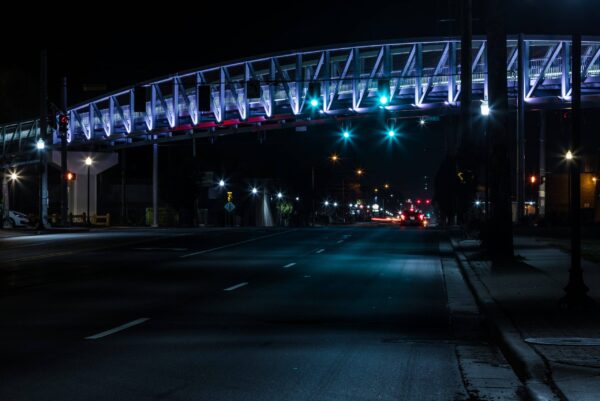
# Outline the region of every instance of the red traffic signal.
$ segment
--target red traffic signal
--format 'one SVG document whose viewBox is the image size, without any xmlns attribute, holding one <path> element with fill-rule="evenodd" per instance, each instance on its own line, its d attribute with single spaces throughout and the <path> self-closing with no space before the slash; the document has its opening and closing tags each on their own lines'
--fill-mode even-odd
<svg viewBox="0 0 600 401">
<path fill-rule="evenodd" d="M 419 199 L 417 199 L 416 202 L 417 204 L 421 204 L 421 200 Z"/>
<path fill-rule="evenodd" d="M 67 133 L 69 121 L 69 117 L 65 114 L 60 114 L 59 117 L 59 132 L 65 134 Z"/>
<path fill-rule="evenodd" d="M 426 199 L 425 203 L 428 205 L 431 203 L 430 199 Z"/>
</svg>

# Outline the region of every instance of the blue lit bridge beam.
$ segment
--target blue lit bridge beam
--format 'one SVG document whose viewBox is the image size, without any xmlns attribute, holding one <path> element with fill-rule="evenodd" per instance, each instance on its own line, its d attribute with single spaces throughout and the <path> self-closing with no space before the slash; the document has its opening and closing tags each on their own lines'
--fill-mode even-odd
<svg viewBox="0 0 600 401">
<path fill-rule="evenodd" d="M 454 113 L 457 109 L 460 90 L 460 38 L 424 39 L 350 45 L 285 53 L 210 66 L 205 68 L 180 73 L 135 85 L 69 108 L 70 124 L 68 138 L 70 149 L 86 148 L 91 143 L 112 149 L 207 136 L 311 124 L 344 119 L 361 118 L 380 113 L 382 106 L 393 117 Z M 570 108 L 570 37 L 524 36 L 524 85 L 527 89 L 527 108 Z M 35 143 L 39 136 L 38 120 L 0 125 L 2 159 L 6 162 L 24 155 L 35 153 Z M 583 99 L 587 106 L 600 106 L 600 38 L 584 38 L 582 55 Z M 473 100 L 485 100 L 487 91 L 486 41 L 481 36 L 473 39 Z M 510 102 L 514 107 L 518 93 L 517 37 L 509 37 L 507 71 Z M 210 111 L 199 111 L 198 85 L 210 85 Z M 320 82 L 320 105 L 313 109 L 307 99 L 310 82 Z M 384 107 L 378 101 L 378 82 L 382 78 L 390 82 L 389 101 Z M 247 82 L 257 80 L 261 88 L 259 98 L 248 98 Z M 136 96 L 145 96 L 145 112 L 135 112 Z M 55 132 L 48 146 L 57 146 L 59 142 Z M 135 90 L 141 86 L 145 91 Z"/>
</svg>

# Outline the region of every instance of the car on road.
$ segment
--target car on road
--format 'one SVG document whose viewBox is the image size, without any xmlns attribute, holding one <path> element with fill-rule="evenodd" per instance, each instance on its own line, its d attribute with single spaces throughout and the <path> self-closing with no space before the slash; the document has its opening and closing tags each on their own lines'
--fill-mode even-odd
<svg viewBox="0 0 600 401">
<path fill-rule="evenodd" d="M 420 226 L 424 227 L 428 224 L 426 216 L 421 211 L 417 209 L 412 208 L 408 209 L 402 211 L 399 216 L 400 220 L 400 224 L 406 226 Z"/>
<path fill-rule="evenodd" d="M 24 227 L 29 225 L 30 223 L 29 217 L 23 213 L 17 211 L 9 210 L 8 218 L 8 222 L 10 226 L 14 228 L 17 227 Z"/>
</svg>

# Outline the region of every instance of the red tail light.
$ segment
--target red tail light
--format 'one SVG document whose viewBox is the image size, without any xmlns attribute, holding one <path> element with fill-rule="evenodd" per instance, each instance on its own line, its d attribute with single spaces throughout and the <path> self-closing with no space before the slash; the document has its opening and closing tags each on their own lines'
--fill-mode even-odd
<svg viewBox="0 0 600 401">
<path fill-rule="evenodd" d="M 420 220 L 423 220 L 424 219 L 424 215 L 422 214 L 420 214 L 419 217 Z"/>
</svg>

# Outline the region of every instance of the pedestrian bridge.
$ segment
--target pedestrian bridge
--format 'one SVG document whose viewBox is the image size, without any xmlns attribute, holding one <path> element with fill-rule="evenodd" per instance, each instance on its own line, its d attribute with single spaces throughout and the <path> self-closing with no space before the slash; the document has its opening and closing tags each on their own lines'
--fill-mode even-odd
<svg viewBox="0 0 600 401">
<path fill-rule="evenodd" d="M 347 45 L 287 52 L 214 65 L 136 84 L 69 108 L 68 142 L 71 149 L 85 149 L 92 142 L 97 150 L 103 143 L 113 149 L 162 142 L 309 125 L 338 120 L 348 120 L 385 112 L 389 117 L 441 115 L 457 112 L 461 92 L 460 38 L 426 38 L 421 39 Z M 518 37 L 508 37 L 507 50 L 507 75 L 509 103 L 515 105 L 518 92 L 518 76 L 522 73 L 525 79 L 524 97 L 528 108 L 570 108 L 570 37 L 544 36 L 525 36 L 522 45 L 524 62 L 520 72 Z M 600 38 L 583 37 L 582 46 L 582 99 L 584 106 L 600 105 Z M 21 154 L 35 153 L 35 144 L 39 137 L 39 120 L 0 125 L 4 161 Z M 469 68 L 472 75 L 473 101 L 487 100 L 486 39 L 475 37 L 472 44 L 472 64 Z M 46 142 L 50 148 L 60 142 L 54 127 Z M 208 107 L 199 107 L 199 87 L 204 87 Z M 385 105 L 380 102 L 381 81 L 389 88 Z M 135 97 L 144 96 L 145 103 L 138 112 L 134 111 L 143 101 Z M 308 89 L 318 87 L 317 96 Z"/>
</svg>

